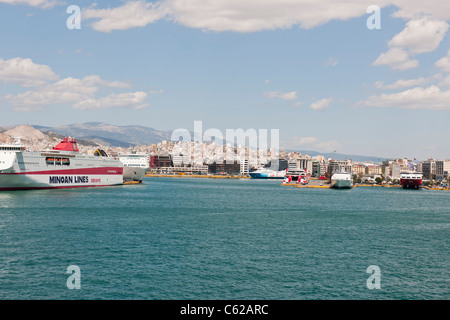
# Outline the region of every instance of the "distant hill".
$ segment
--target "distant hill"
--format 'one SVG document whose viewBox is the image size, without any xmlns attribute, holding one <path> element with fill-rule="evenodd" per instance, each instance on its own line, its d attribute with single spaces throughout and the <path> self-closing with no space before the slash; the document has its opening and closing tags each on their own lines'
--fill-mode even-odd
<svg viewBox="0 0 450 320">
<path fill-rule="evenodd" d="M 65 137 L 52 131 L 44 132 L 28 125 L 20 125 L 18 126 L 10 126 L 5 130 L 0 128 L 0 143 L 12 143 L 16 137 L 20 138 L 23 144 L 28 145 L 28 150 L 40 150 L 51 149 L 60 141 Z M 91 147 L 99 145 L 95 142 L 82 139 L 77 139 L 80 146 Z"/>
<path fill-rule="evenodd" d="M 39 130 L 27 125 L 22 125 L 15 127 L 5 131 L 2 133 L 12 137 L 21 137 L 22 139 L 31 140 L 29 141 L 43 140 L 47 138 L 47 136 Z"/>
<path fill-rule="evenodd" d="M 55 127 L 50 127 L 37 125 L 29 126 L 11 126 L 0 128 L 0 133 L 3 137 L 20 136 L 38 140 L 46 140 L 53 141 L 61 139 L 65 136 L 69 136 L 76 137 L 80 144 L 86 146 L 99 145 L 113 147 L 122 147 L 127 148 L 131 146 L 156 144 L 164 140 L 170 140 L 172 131 L 161 131 L 149 127 L 128 125 L 126 126 L 118 126 L 100 122 L 88 122 Z M 312 156 L 322 155 L 326 158 L 332 158 L 338 160 L 350 159 L 359 162 L 380 162 L 386 159 L 380 157 L 372 156 L 352 155 L 337 153 L 325 153 L 309 150 L 287 150 L 298 152 Z M 43 135 L 48 137 L 48 139 L 44 139 Z"/>
<path fill-rule="evenodd" d="M 147 145 L 156 144 L 164 140 L 169 140 L 171 136 L 171 131 L 161 131 L 148 127 L 127 125 L 129 126 L 117 126 L 99 122 L 88 122 L 55 127 L 48 127 L 36 125 L 32 127 L 44 132 L 52 131 L 59 134 L 76 137 L 78 139 L 83 139 L 93 141 L 103 145 L 109 146 L 128 147 L 138 145 Z"/>
</svg>

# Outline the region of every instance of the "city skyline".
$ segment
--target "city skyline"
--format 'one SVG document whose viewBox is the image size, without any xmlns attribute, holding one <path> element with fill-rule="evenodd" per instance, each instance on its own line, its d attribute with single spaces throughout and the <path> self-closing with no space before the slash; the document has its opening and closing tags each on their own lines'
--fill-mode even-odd
<svg viewBox="0 0 450 320">
<path fill-rule="evenodd" d="M 280 129 L 280 148 L 376 156 L 387 158 L 450 158 L 447 141 L 450 131 L 448 124 L 450 105 L 450 41 L 448 36 L 449 4 L 432 1 L 425 5 L 415 1 L 381 1 L 374 3 L 363 1 L 349 1 L 337 4 L 330 1 L 316 1 L 313 9 L 308 1 L 259 2 L 206 1 L 201 8 L 196 1 L 162 1 L 158 2 L 134 1 L 100 1 L 96 5 L 91 1 L 75 1 L 71 3 L 42 0 L 0 0 L 0 33 L 2 40 L 0 59 L 0 105 L 2 112 L 0 126 L 27 124 L 53 126 L 87 122 L 104 122 L 116 125 L 142 125 L 160 130 L 193 129 L 194 120 L 202 120 L 205 128 Z M 71 4 L 81 7 L 81 29 L 68 30 L 66 23 L 70 15 L 66 11 Z M 368 29 L 367 24 L 372 14 L 366 10 L 374 4 L 380 7 L 380 29 Z"/>
</svg>

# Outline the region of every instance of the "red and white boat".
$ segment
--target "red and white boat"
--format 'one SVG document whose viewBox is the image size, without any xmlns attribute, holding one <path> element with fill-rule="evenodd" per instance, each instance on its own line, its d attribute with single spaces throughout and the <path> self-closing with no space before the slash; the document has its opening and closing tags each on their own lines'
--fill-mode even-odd
<svg viewBox="0 0 450 320">
<path fill-rule="evenodd" d="M 80 153 L 75 139 L 67 137 L 51 150 L 47 150 L 36 152 L 28 152 L 25 147 L 20 143 L 20 139 L 16 139 L 12 145 L 0 145 L 0 191 L 15 190 L 92 187 L 119 185 L 123 184 L 123 165 L 118 158 L 82 154 Z"/>
<path fill-rule="evenodd" d="M 423 179 L 423 175 L 422 173 L 410 172 L 402 172 L 400 175 L 400 183 L 403 187 L 405 189 L 419 189 L 422 185 Z"/>
</svg>

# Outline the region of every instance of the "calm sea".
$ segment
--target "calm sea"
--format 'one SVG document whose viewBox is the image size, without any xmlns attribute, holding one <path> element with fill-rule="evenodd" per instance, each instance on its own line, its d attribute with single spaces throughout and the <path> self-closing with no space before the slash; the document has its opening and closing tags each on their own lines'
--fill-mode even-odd
<svg viewBox="0 0 450 320">
<path fill-rule="evenodd" d="M 104 188 L 0 193 L 0 299 L 210 299 L 243 300 L 252 299 L 290 300 L 309 299 L 450 299 L 450 264 L 449 250 L 450 226 L 450 192 L 405 190 L 389 188 L 356 188 L 351 190 L 303 189 L 280 186 L 280 181 L 167 178 L 145 178 L 144 184 Z M 80 271 L 80 289 L 69 290 L 67 267 L 77 265 Z M 368 266 L 377 266 L 380 271 L 379 282 L 381 289 L 368 289 L 367 279 L 373 275 L 367 272 Z"/>
</svg>

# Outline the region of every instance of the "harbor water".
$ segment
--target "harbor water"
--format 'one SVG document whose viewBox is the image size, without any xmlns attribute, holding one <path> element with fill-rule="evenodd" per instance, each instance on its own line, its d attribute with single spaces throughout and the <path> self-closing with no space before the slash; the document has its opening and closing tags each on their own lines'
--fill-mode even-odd
<svg viewBox="0 0 450 320">
<path fill-rule="evenodd" d="M 280 186 L 280 181 L 241 179 L 145 178 L 143 184 L 101 188 L 4 192 L 0 192 L 0 299 L 133 299 L 168 300 L 177 299 L 278 300 L 329 299 L 450 299 L 450 259 L 449 255 L 450 217 L 450 191 L 406 190 L 394 188 L 357 188 L 346 190 L 289 188 Z M 79 289 L 68 289 L 68 266 L 79 266 Z M 368 287 L 368 266 L 378 266 L 380 289 Z"/>
</svg>

